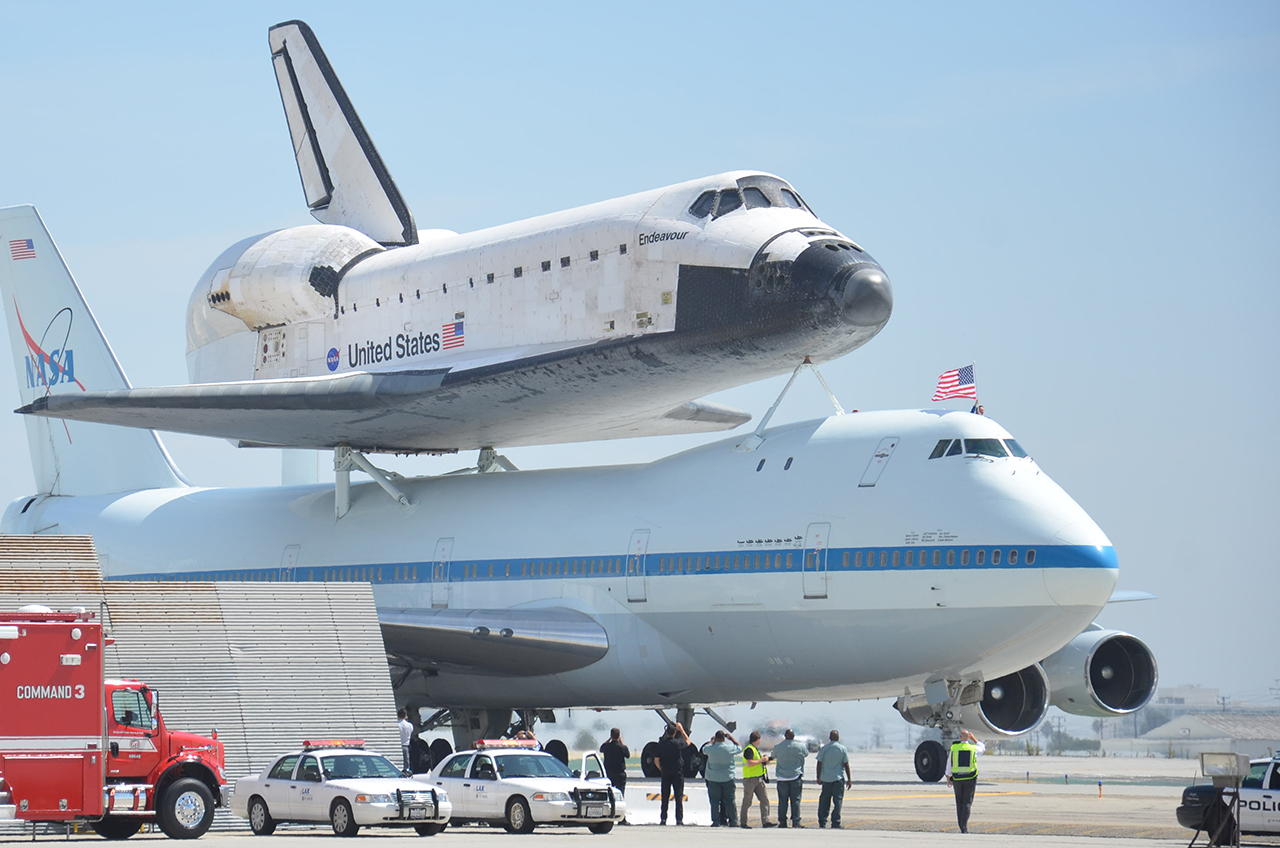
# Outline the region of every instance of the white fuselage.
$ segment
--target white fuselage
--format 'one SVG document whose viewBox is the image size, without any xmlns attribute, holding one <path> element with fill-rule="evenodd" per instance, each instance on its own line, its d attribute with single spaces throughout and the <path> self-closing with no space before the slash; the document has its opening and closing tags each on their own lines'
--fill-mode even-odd
<svg viewBox="0 0 1280 848">
<path fill-rule="evenodd" d="M 605 706 L 880 697 L 920 691 L 926 679 L 994 678 L 1040 661 L 1081 632 L 1108 600 L 1118 576 L 1112 544 L 1086 513 L 1029 458 L 962 455 L 927 458 L 942 438 L 1010 438 L 991 420 L 961 412 L 898 411 L 853 414 L 773 429 L 757 451 L 735 451 L 733 438 L 644 465 L 502 473 L 405 481 L 415 506 L 402 509 L 372 484 L 354 486 L 352 512 L 335 523 L 332 486 L 253 489 L 160 489 L 117 495 L 15 502 L 5 514 L 3 532 L 93 533 L 107 577 L 185 580 L 352 580 L 372 582 L 379 609 L 574 609 L 604 627 L 610 645 L 603 659 L 574 671 L 529 677 L 449 672 L 423 678 L 421 700 L 444 707 Z M 292 545 L 297 565 L 282 572 L 282 557 Z"/>
</svg>

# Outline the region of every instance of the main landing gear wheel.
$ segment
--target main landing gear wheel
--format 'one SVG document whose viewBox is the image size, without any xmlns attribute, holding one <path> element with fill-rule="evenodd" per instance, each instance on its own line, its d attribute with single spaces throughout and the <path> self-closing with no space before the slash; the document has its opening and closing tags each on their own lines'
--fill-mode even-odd
<svg viewBox="0 0 1280 848">
<path fill-rule="evenodd" d="M 135 817 L 113 816 L 107 816 L 100 820 L 90 823 L 91 828 L 99 835 L 108 840 L 120 840 L 127 839 L 137 833 L 144 823 L 142 819 Z"/>
<path fill-rule="evenodd" d="M 332 804 L 330 816 L 332 828 L 335 835 L 342 837 L 354 837 L 361 827 L 355 822 L 351 805 L 345 799 L 338 799 Z"/>
<path fill-rule="evenodd" d="M 444 831 L 448 823 L 428 823 L 426 824 L 420 824 L 415 826 L 416 833 L 420 836 L 434 836 Z"/>
<path fill-rule="evenodd" d="M 252 832 L 256 835 L 270 835 L 276 830 L 276 822 L 271 816 L 265 802 L 262 798 L 255 796 L 250 801 L 248 808 L 248 818 Z"/>
<path fill-rule="evenodd" d="M 203 835 L 212 824 L 214 813 L 214 803 L 212 793 L 202 781 L 194 778 L 183 778 L 174 782 L 165 792 L 157 809 L 157 817 L 161 830 L 171 839 L 196 839 Z"/>
<path fill-rule="evenodd" d="M 946 758 L 946 751 L 942 744 L 935 740 L 926 740 L 917 747 L 914 757 L 915 770 L 918 776 L 922 781 L 932 783 L 940 781 L 945 774 Z"/>
<path fill-rule="evenodd" d="M 508 802 L 506 808 L 506 816 L 504 826 L 509 833 L 517 833 L 528 834 L 534 830 L 535 824 L 532 818 L 528 804 L 522 797 L 514 796 Z"/>
</svg>

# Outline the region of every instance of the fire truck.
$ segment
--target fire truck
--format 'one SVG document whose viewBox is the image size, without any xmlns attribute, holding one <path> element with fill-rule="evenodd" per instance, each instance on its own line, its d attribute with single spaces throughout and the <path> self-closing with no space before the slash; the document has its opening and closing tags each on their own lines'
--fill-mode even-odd
<svg viewBox="0 0 1280 848">
<path fill-rule="evenodd" d="M 103 653 L 110 640 L 97 616 L 77 608 L 72 612 L 55 612 L 43 607 L 25 607 L 17 613 L 0 613 L 0 818 L 37 822 L 85 822 L 106 839 L 124 839 L 136 834 L 147 821 L 154 819 L 165 834 L 174 839 L 198 838 L 210 828 L 215 807 L 225 804 L 225 751 L 218 739 L 168 730 L 159 710 L 158 693 L 140 681 L 105 679 Z"/>
</svg>

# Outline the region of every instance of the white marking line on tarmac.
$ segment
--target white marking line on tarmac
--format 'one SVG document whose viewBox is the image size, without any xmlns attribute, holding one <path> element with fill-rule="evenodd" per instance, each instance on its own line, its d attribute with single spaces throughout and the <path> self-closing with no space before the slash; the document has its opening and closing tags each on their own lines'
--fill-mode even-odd
<svg viewBox="0 0 1280 848">
<path fill-rule="evenodd" d="M 954 793 L 946 792 L 944 793 L 914 794 L 908 794 L 881 796 L 846 796 L 843 801 L 860 801 L 935 798 L 952 798 Z M 998 796 L 1025 796 L 1035 794 L 1031 792 L 979 792 L 974 795 L 985 797 Z M 804 798 L 801 803 L 810 804 L 818 804 L 820 799 Z"/>
</svg>

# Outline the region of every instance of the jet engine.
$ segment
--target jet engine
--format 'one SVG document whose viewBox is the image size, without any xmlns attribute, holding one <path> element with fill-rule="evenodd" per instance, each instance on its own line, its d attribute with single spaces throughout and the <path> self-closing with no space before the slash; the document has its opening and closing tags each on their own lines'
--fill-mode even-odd
<svg viewBox="0 0 1280 848">
<path fill-rule="evenodd" d="M 1103 629 L 1094 625 L 1041 663 L 1052 687 L 1052 704 L 1065 712 L 1078 715 L 1103 717 L 1129 714 L 1145 706 L 1155 694 L 1158 677 L 1157 665 L 1153 653 L 1141 640 L 1125 632 Z"/>
<path fill-rule="evenodd" d="M 962 706 L 960 711 L 961 725 L 975 730 L 978 735 L 1014 736 L 1032 730 L 1046 714 L 1049 704 L 1049 681 L 1043 668 L 1037 663 L 999 678 L 985 682 L 980 701 Z"/>
</svg>

